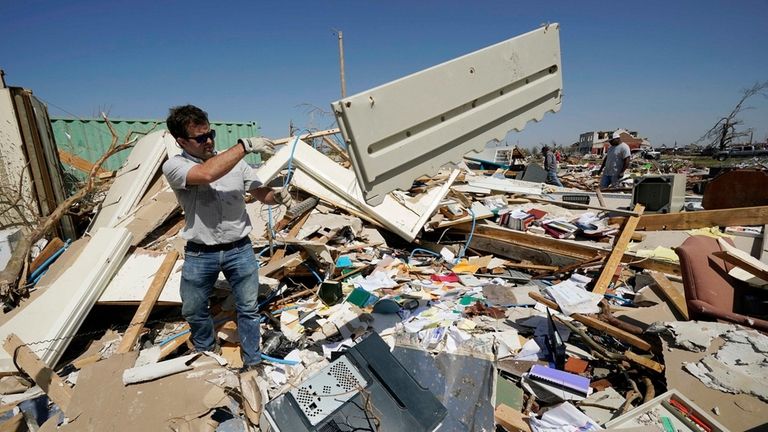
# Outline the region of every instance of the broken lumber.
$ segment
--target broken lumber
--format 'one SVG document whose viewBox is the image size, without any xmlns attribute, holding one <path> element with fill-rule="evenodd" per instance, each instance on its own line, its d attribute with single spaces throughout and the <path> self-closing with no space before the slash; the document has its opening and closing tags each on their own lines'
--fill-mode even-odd
<svg viewBox="0 0 768 432">
<path fill-rule="evenodd" d="M 607 260 L 593 289 L 593 293 L 604 294 L 614 275 L 620 263 L 637 225 L 640 215 L 642 215 L 644 208 L 643 204 L 636 204 L 634 210 L 638 216 L 630 216 L 627 220 Z"/>
<path fill-rule="evenodd" d="M 54 238 L 50 240 L 37 257 L 31 262 L 29 270 L 30 274 L 34 273 L 40 266 L 64 246 L 64 242 L 58 237 L 54 237 Z"/>
<path fill-rule="evenodd" d="M 636 229 L 648 231 L 679 230 L 684 230 L 717 226 L 758 225 L 768 224 L 768 206 L 759 206 L 757 207 L 750 207 L 716 210 L 708 210 L 662 214 L 649 214 L 641 216 Z M 611 218 L 609 223 L 616 223 L 624 219 L 620 218 Z"/>
<path fill-rule="evenodd" d="M 531 432 L 530 426 L 528 424 L 527 416 L 524 416 L 523 413 L 509 406 L 502 403 L 497 406 L 494 412 L 494 416 L 496 424 L 500 425 L 509 432 Z"/>
<path fill-rule="evenodd" d="M 64 163 L 86 174 L 90 173 L 94 166 L 94 164 L 78 156 L 60 149 L 58 149 L 59 159 Z M 99 167 L 96 171 L 96 175 L 102 175 L 109 174 L 109 172 L 103 168 Z"/>
<path fill-rule="evenodd" d="M 598 256 L 608 256 L 610 251 L 589 245 L 581 244 L 576 242 L 535 235 L 494 225 L 477 223 L 472 239 L 484 238 L 506 242 L 519 246 L 551 254 L 584 260 L 590 260 Z M 620 260 L 639 268 L 655 270 L 668 274 L 680 275 L 680 268 L 678 264 L 655 259 L 640 259 L 636 256 L 625 252 Z M 453 228 L 468 234 L 471 230 L 471 224 L 466 223 Z"/>
<path fill-rule="evenodd" d="M 623 214 L 629 216 L 639 216 L 641 213 L 637 213 L 636 209 L 632 211 L 619 209 L 610 208 L 603 206 L 594 206 L 585 204 L 568 202 L 539 198 L 529 195 L 525 197 L 531 201 L 552 204 L 560 206 L 566 206 L 576 208 L 587 209 L 591 209 L 614 213 Z"/>
<path fill-rule="evenodd" d="M 663 372 L 664 368 L 664 365 L 645 357 L 628 350 L 624 352 L 624 356 L 630 361 L 639 365 L 655 371 L 659 373 Z"/>
<path fill-rule="evenodd" d="M 689 315 L 685 298 L 678 290 L 674 288 L 669 280 L 666 276 L 658 272 L 650 271 L 649 274 L 655 283 L 663 297 L 665 297 L 671 301 L 673 308 L 679 312 L 686 320 L 689 320 Z"/>
<path fill-rule="evenodd" d="M 570 317 L 593 329 L 604 332 L 643 351 L 648 351 L 652 348 L 649 343 L 639 337 L 619 329 L 590 316 L 574 313 Z M 560 311 L 560 309 L 556 302 L 547 299 L 539 293 L 535 292 L 529 292 L 528 295 L 533 299 L 555 310 Z"/>
<path fill-rule="evenodd" d="M 746 271 L 751 274 L 765 281 L 768 281 L 768 265 L 751 256 L 746 252 L 737 249 L 721 239 L 717 240 L 721 246 L 722 250 L 714 252 L 712 255 Z"/>
<path fill-rule="evenodd" d="M 3 346 L 6 351 L 20 368 L 24 372 L 48 395 L 51 400 L 59 406 L 62 411 L 66 414 L 72 398 L 73 390 L 49 367 L 15 334 L 11 333 L 6 339 Z"/>
<path fill-rule="evenodd" d="M 267 265 L 259 269 L 259 276 L 266 277 L 283 270 L 283 271 L 300 265 L 306 258 L 306 252 L 302 251 L 290 255 L 279 260 L 270 260 Z"/>
<path fill-rule="evenodd" d="M 128 328 L 125 333 L 117 350 L 118 354 L 126 353 L 132 350 L 152 310 L 158 299 L 179 256 L 179 252 L 174 250 L 167 254 L 160 267 L 154 277 Z"/>
<path fill-rule="evenodd" d="M 335 129 L 330 129 L 308 133 L 299 136 L 299 140 L 305 140 L 323 136 L 332 135 L 340 132 L 339 128 L 333 128 Z M 296 139 L 295 135 L 290 137 L 288 137 L 272 140 L 273 145 L 279 145 L 291 143 Z"/>
</svg>

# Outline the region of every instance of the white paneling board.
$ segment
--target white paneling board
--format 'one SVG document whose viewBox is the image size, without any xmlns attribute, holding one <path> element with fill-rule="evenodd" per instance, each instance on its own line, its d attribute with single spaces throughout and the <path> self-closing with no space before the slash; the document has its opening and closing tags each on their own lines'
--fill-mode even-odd
<svg viewBox="0 0 768 432">
<path fill-rule="evenodd" d="M 125 257 L 119 269 L 111 280 L 106 288 L 99 298 L 98 303 L 140 303 L 143 299 L 166 255 L 165 253 L 138 250 Z M 170 274 L 158 299 L 162 303 L 181 303 L 179 287 L 183 260 L 177 260 Z"/>
<path fill-rule="evenodd" d="M 166 155 L 166 148 L 173 139 L 168 131 L 160 130 L 149 134 L 140 139 L 135 145 L 124 164 L 118 171 L 117 175 L 88 231 L 92 232 L 103 227 L 115 227 L 127 216 L 132 213 L 133 208 L 137 205 L 148 188 L 151 181 L 157 172 Z"/>
<path fill-rule="evenodd" d="M 511 130 L 521 131 L 530 120 L 540 121 L 546 112 L 559 111 L 562 100 L 562 80 L 558 24 L 549 24 L 535 30 L 338 101 L 331 105 L 344 138 L 366 201 L 371 204 L 379 204 L 387 193 L 395 189 L 407 190 L 413 180 L 422 175 L 434 175 L 440 167 L 450 162 L 457 163 L 470 151 L 479 152 L 492 140 L 503 140 Z"/>
<path fill-rule="evenodd" d="M 36 352 L 47 365 L 54 366 L 68 345 L 96 301 L 119 266 L 130 244 L 131 236 L 130 232 L 123 228 L 100 228 L 93 236 L 75 262 L 52 283 L 44 293 L 0 328 L 0 339 L 5 339 L 10 333 L 15 333 Z M 0 354 L 0 372 L 12 372 L 16 370 L 10 355 L 3 350 Z"/>
</svg>

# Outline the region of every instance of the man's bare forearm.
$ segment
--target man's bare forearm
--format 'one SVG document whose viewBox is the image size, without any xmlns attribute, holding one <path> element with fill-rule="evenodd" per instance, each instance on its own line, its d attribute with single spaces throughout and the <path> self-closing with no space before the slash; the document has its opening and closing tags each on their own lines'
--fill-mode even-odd
<svg viewBox="0 0 768 432">
<path fill-rule="evenodd" d="M 187 184 L 192 185 L 209 184 L 217 180 L 234 168 L 237 164 L 246 154 L 243 146 L 238 144 L 219 154 L 192 168 L 187 175 Z"/>
</svg>

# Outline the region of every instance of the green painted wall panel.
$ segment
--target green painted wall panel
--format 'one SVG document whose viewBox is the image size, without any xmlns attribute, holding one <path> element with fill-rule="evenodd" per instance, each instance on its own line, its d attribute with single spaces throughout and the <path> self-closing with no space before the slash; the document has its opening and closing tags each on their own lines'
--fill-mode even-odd
<svg viewBox="0 0 768 432">
<path fill-rule="evenodd" d="M 104 119 L 83 119 L 51 118 L 52 127 L 57 147 L 94 163 L 110 146 L 112 137 Z M 261 136 L 260 129 L 256 122 L 211 122 L 211 127 L 217 131 L 216 146 L 217 150 L 224 150 L 234 145 L 238 138 Z M 167 129 L 164 120 L 129 120 L 109 119 L 122 142 L 129 132 L 144 133 L 153 130 Z M 129 149 L 111 157 L 103 166 L 108 170 L 118 170 L 128 156 Z M 260 163 L 259 155 L 248 155 L 246 161 L 252 164 Z"/>
</svg>

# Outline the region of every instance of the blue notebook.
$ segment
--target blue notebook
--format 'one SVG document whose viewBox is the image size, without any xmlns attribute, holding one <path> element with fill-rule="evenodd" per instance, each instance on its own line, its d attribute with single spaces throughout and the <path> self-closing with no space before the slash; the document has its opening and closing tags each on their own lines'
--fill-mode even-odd
<svg viewBox="0 0 768 432">
<path fill-rule="evenodd" d="M 537 364 L 532 367 L 527 377 L 532 380 L 551 385 L 561 389 L 568 390 L 576 394 L 583 395 L 584 397 L 588 396 L 590 380 L 589 379 L 578 375 Z"/>
</svg>

